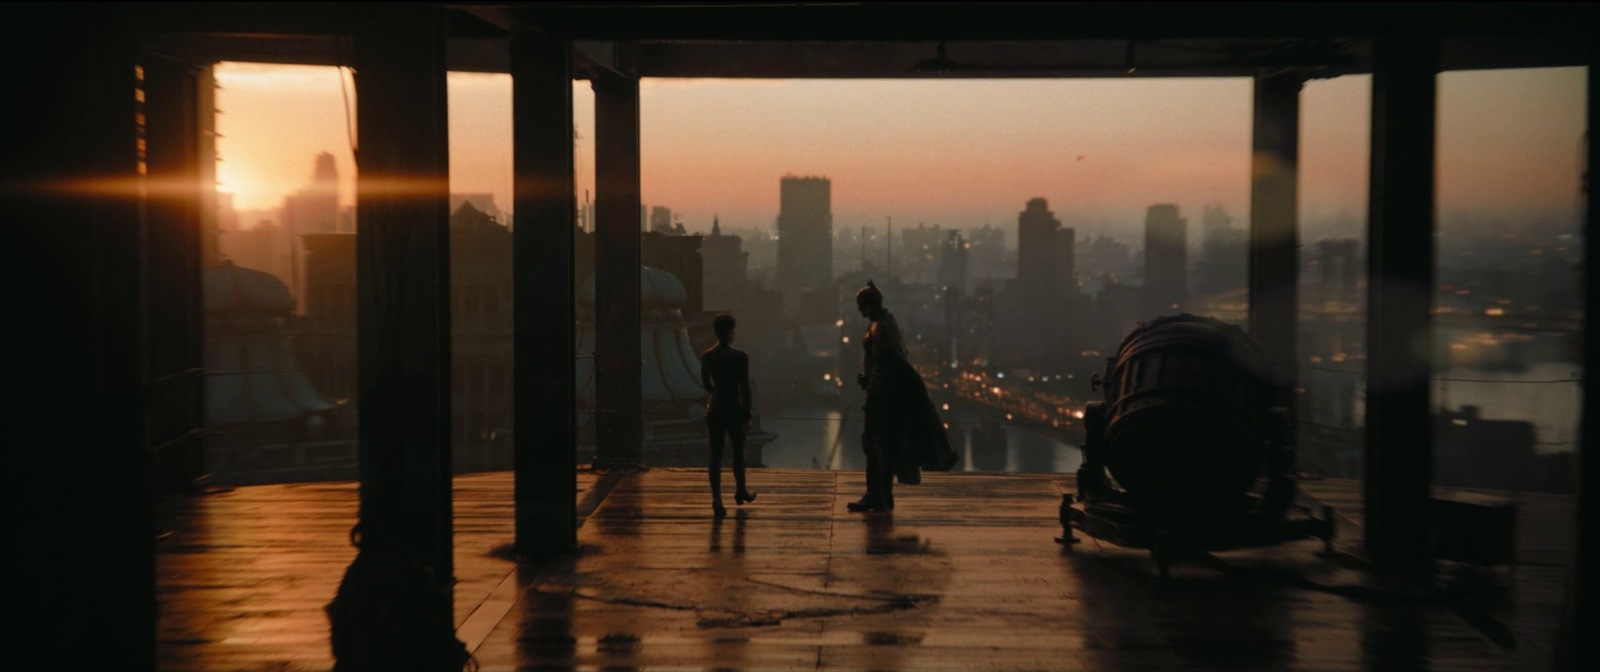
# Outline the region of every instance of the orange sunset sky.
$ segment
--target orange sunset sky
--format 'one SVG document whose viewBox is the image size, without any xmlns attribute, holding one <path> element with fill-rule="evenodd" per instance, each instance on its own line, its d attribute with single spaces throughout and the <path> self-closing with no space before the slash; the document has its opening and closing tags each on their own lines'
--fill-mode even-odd
<svg viewBox="0 0 1600 672">
<path fill-rule="evenodd" d="M 645 80 L 640 84 L 644 203 L 672 207 L 690 231 L 707 231 L 714 213 L 729 227 L 767 227 L 777 215 L 779 178 L 787 173 L 830 176 L 836 225 L 922 222 L 950 227 L 1012 224 L 1028 198 L 1045 196 L 1059 216 L 1074 215 L 1130 233 L 1150 203 L 1176 202 L 1193 223 L 1204 204 L 1222 203 L 1241 224 L 1248 218 L 1251 83 L 1242 77 L 1177 79 L 929 80 Z M 1441 74 L 1439 90 L 1439 212 L 1571 218 L 1577 213 L 1585 98 L 1584 68 L 1561 68 Z M 349 203 L 354 193 L 345 97 L 335 68 L 226 63 L 217 67 L 220 189 L 233 194 L 239 210 L 277 208 L 284 196 L 309 180 L 315 153 L 333 151 Z M 1341 218 L 1359 227 L 1366 209 L 1370 77 L 1354 76 L 1308 82 L 1302 95 L 1301 202 L 1303 222 Z M 511 83 L 508 75 L 453 73 L 449 76 L 452 192 L 492 192 L 501 209 L 511 210 Z M 593 188 L 593 97 L 586 82 L 574 83 L 579 201 Z M 346 81 L 352 120 L 355 88 Z"/>
</svg>

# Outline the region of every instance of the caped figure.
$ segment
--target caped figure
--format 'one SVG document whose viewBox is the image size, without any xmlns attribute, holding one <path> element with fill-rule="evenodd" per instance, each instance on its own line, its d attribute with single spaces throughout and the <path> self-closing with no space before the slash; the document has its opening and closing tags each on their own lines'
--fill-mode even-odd
<svg viewBox="0 0 1600 672">
<path fill-rule="evenodd" d="M 701 353 L 701 381 L 708 394 L 705 413 L 711 448 L 708 470 L 714 515 L 721 517 L 727 514 L 721 498 L 721 469 L 725 440 L 732 439 L 732 466 L 736 487 L 735 500 L 738 505 L 755 500 L 757 494 L 747 490 L 744 457 L 744 445 L 751 423 L 753 402 L 749 373 L 749 357 L 745 352 L 732 346 L 737 329 L 734 315 L 723 313 L 714 318 L 713 327 L 718 343 Z"/>
<path fill-rule="evenodd" d="M 893 486 L 895 479 L 904 484 L 920 484 L 922 469 L 949 471 L 959 459 L 950 446 L 946 432 L 920 375 L 909 361 L 904 337 L 896 319 L 885 307 L 882 293 L 871 280 L 856 295 L 858 311 L 871 322 L 862 343 L 864 350 L 862 371 L 856 378 L 865 392 L 865 419 L 862 443 L 867 463 L 867 492 L 863 498 L 848 505 L 850 511 L 881 511 L 894 509 Z"/>
</svg>

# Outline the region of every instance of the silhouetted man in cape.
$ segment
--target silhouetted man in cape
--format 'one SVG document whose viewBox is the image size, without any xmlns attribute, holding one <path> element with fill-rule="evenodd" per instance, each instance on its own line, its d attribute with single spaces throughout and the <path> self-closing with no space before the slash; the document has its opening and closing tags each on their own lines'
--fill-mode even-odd
<svg viewBox="0 0 1600 672">
<path fill-rule="evenodd" d="M 895 317 L 885 307 L 882 293 L 871 280 L 856 295 L 858 311 L 871 322 L 863 342 L 863 369 L 856 379 L 865 391 L 865 423 L 862 440 L 867 462 L 867 492 L 863 498 L 848 505 L 849 510 L 862 512 L 893 510 L 893 484 L 896 479 L 905 484 L 920 484 L 921 469 L 949 471 L 959 459 L 950 446 L 945 430 L 920 375 L 910 363 L 903 334 Z"/>
</svg>

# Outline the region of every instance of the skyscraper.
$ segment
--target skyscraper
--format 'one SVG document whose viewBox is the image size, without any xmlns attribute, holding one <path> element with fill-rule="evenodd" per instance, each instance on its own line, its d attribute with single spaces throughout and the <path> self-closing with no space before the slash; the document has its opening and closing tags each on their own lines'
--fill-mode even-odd
<svg viewBox="0 0 1600 672">
<path fill-rule="evenodd" d="M 780 181 L 780 212 L 778 218 L 778 247 L 777 282 L 783 289 L 808 289 L 833 286 L 832 242 L 831 183 L 827 177 L 808 176 L 804 177 L 786 176 Z"/>
<path fill-rule="evenodd" d="M 1188 302 L 1187 277 L 1187 251 L 1186 220 L 1179 217 L 1177 206 L 1172 204 L 1157 204 L 1148 207 L 1145 229 L 1144 301 L 1146 318 L 1181 312 Z"/>
<path fill-rule="evenodd" d="M 338 209 L 338 178 L 333 155 L 323 151 L 316 156 L 311 183 L 284 199 L 284 221 L 296 235 L 315 233 L 329 233 L 337 231 Z"/>
<path fill-rule="evenodd" d="M 332 233 L 339 231 L 339 184 L 333 154 L 321 151 L 315 158 L 314 169 L 311 183 L 284 198 L 283 219 L 289 235 L 291 277 L 288 283 L 295 302 L 295 312 L 303 315 L 306 305 L 304 274 L 301 264 L 302 249 L 301 236 L 320 233 Z"/>
<path fill-rule="evenodd" d="M 1058 287 L 1056 267 L 1060 260 L 1058 250 L 1060 222 L 1050 210 L 1046 199 L 1036 197 L 1027 202 L 1025 210 L 1018 214 L 1017 280 L 1021 286 L 1044 290 Z"/>
</svg>

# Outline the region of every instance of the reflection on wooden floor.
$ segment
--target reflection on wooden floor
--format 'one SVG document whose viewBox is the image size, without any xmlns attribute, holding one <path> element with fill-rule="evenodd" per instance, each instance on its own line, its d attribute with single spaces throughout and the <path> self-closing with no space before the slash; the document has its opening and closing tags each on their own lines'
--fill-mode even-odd
<svg viewBox="0 0 1600 672">
<path fill-rule="evenodd" d="M 1492 641 L 1448 605 L 1406 585 L 1373 575 L 1351 562 L 1317 557 L 1320 541 L 1220 554 L 1217 564 L 1175 566 L 1172 582 L 1156 584 L 1149 554 L 1086 540 L 1071 552 L 1056 543 L 1061 489 L 1071 487 L 1071 475 L 930 474 L 921 486 L 898 486 L 894 513 L 850 515 L 844 506 L 865 490 L 860 472 L 753 470 L 749 481 L 759 500 L 735 508 L 722 520 L 713 519 L 703 470 L 657 469 L 606 478 L 615 483 L 579 529 L 580 552 L 561 560 L 519 568 L 501 550 L 512 540 L 512 480 L 508 472 L 456 477 L 456 623 L 481 669 L 997 669 L 1522 670 L 1542 646 L 1507 648 Z M 163 670 L 326 670 L 332 667 L 325 607 L 354 553 L 347 537 L 357 511 L 355 483 L 253 486 L 166 504 L 162 523 L 174 533 L 160 543 L 161 663 Z M 1307 493 L 1334 501 L 1359 494 L 1359 482 L 1308 481 Z M 579 498 L 597 487 L 594 473 L 579 473 Z M 1541 588 L 1517 589 L 1539 603 Z M 1523 583 L 1548 584 L 1538 574 Z"/>
</svg>

